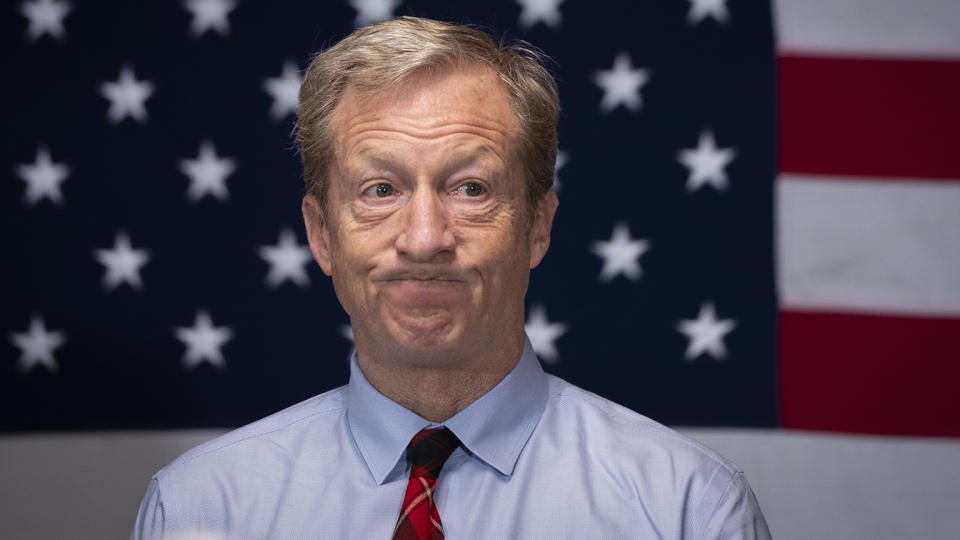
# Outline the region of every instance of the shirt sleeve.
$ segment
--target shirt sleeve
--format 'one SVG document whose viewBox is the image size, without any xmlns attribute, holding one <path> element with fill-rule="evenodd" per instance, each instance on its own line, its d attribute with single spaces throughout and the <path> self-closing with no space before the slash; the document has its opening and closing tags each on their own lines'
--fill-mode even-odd
<svg viewBox="0 0 960 540">
<path fill-rule="evenodd" d="M 151 540 L 163 538 L 164 534 L 165 514 L 159 486 L 157 479 L 153 478 L 150 482 L 145 495 L 141 503 L 131 535 L 129 540 Z"/>
<path fill-rule="evenodd" d="M 706 540 L 769 540 L 771 536 L 766 522 L 763 516 L 758 503 L 742 472 L 737 472 L 731 479 L 729 484 L 721 497 L 713 514 L 708 522 L 702 538 Z"/>
</svg>

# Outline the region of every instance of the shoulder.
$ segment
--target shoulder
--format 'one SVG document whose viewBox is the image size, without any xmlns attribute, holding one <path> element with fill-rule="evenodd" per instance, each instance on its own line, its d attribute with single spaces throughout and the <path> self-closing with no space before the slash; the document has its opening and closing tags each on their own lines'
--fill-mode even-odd
<svg viewBox="0 0 960 540">
<path fill-rule="evenodd" d="M 202 469 L 208 471 L 215 471 L 240 465 L 245 462 L 258 461 L 271 457 L 281 448 L 290 450 L 295 441 L 302 438 L 306 432 L 328 432 L 336 429 L 344 411 L 343 386 L 308 399 L 195 447 L 180 456 L 153 476 L 161 483 L 186 470 Z"/>
<path fill-rule="evenodd" d="M 641 414 L 567 382 L 557 377 L 548 375 L 549 385 L 548 412 L 553 416 L 552 420 L 559 426 L 565 426 L 570 433 L 577 433 L 581 443 L 593 449 L 597 455 L 611 461 L 624 461 L 644 466 L 668 464 L 679 472 L 686 471 L 690 474 L 711 477 L 722 482 L 729 482 L 742 472 L 736 465 L 709 448 Z"/>
<path fill-rule="evenodd" d="M 271 515 L 272 510 L 257 514 L 271 501 L 280 501 L 287 486 L 286 479 L 295 474 L 304 463 L 313 465 L 319 461 L 315 458 L 329 452 L 331 445 L 341 443 L 345 412 L 341 387 L 309 399 L 202 444 L 186 452 L 154 475 L 141 505 L 132 538 L 159 538 L 173 532 L 190 537 L 198 531 L 225 531 L 240 522 L 249 527 L 264 526 L 264 515 Z"/>
<path fill-rule="evenodd" d="M 741 469 L 711 449 L 647 417 L 553 376 L 548 376 L 549 384 L 548 404 L 539 426 L 541 442 L 536 445 L 560 449 L 550 454 L 551 461 L 568 475 L 577 470 L 590 479 L 593 493 L 607 493 L 606 501 L 633 501 L 641 506 L 658 531 L 673 531 L 663 536 L 726 538 L 770 538 L 763 517 Z M 684 524 L 678 531 L 671 528 L 678 523 Z"/>
</svg>

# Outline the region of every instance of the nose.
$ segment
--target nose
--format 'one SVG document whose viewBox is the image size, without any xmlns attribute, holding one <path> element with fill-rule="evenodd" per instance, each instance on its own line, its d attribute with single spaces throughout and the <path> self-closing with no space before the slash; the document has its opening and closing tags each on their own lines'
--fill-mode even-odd
<svg viewBox="0 0 960 540">
<path fill-rule="evenodd" d="M 456 239 L 449 227 L 449 214 L 441 195 L 429 189 L 416 189 L 402 210 L 404 214 L 401 223 L 402 229 L 396 240 L 396 248 L 400 255 L 413 262 L 437 262 L 436 258 L 445 254 L 452 254 Z"/>
</svg>

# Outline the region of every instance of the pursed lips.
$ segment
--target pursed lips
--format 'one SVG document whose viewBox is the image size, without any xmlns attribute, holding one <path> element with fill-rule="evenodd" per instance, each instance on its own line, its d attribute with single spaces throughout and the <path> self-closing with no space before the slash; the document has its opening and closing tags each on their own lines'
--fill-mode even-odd
<svg viewBox="0 0 960 540">
<path fill-rule="evenodd" d="M 421 278 L 405 277 L 403 278 L 394 278 L 382 280 L 383 284 L 406 285 L 414 287 L 440 287 L 462 283 L 462 280 L 443 277 Z"/>
<path fill-rule="evenodd" d="M 399 273 L 393 273 L 374 279 L 374 281 L 385 282 L 412 282 L 435 283 L 458 282 L 464 281 L 459 275 L 443 272 L 401 272 Z"/>
<path fill-rule="evenodd" d="M 388 276 L 378 281 L 381 289 L 401 305 L 411 308 L 433 308 L 441 304 L 445 305 L 461 297 L 465 281 L 456 276 L 448 274 L 401 274 Z"/>
</svg>

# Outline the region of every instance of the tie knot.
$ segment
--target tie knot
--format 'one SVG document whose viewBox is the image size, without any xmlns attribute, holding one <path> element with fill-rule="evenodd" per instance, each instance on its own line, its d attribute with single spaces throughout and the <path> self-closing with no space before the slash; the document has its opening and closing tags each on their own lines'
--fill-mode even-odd
<svg viewBox="0 0 960 540">
<path fill-rule="evenodd" d="M 408 454 L 412 467 L 411 476 L 417 476 L 428 475 L 435 479 L 438 475 L 445 462 L 451 454 L 461 444 L 458 439 L 449 429 L 445 428 L 423 429 L 415 435 L 408 446 Z"/>
</svg>

